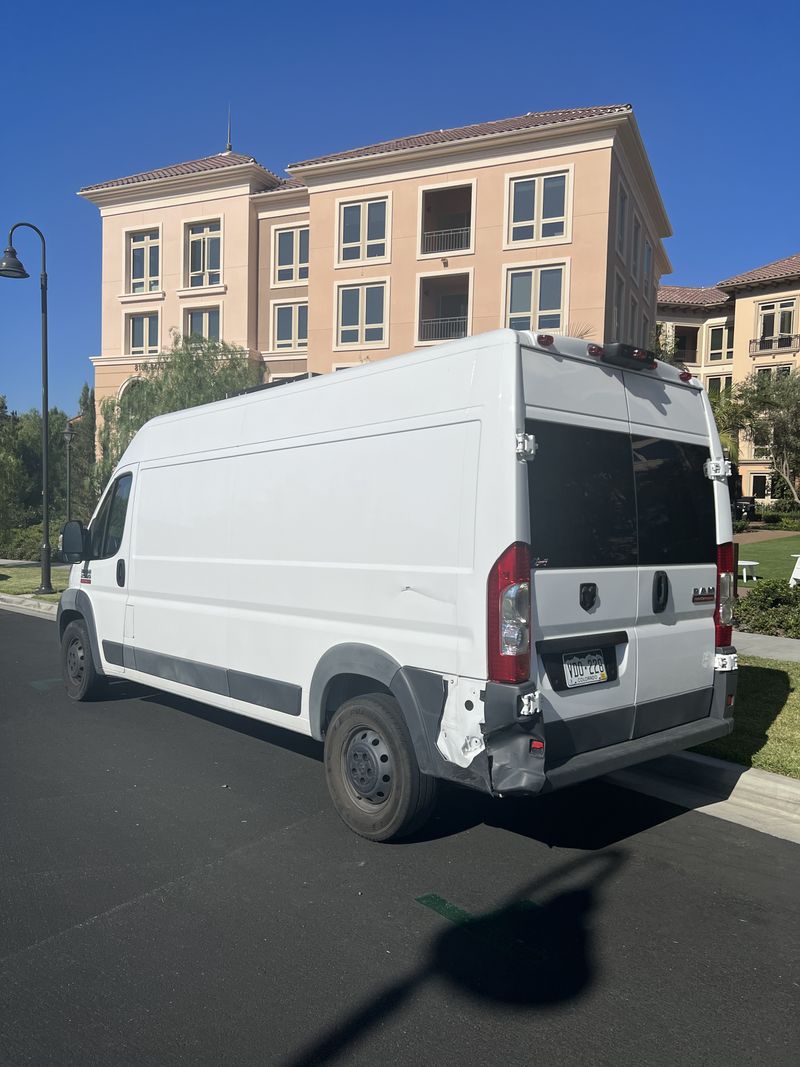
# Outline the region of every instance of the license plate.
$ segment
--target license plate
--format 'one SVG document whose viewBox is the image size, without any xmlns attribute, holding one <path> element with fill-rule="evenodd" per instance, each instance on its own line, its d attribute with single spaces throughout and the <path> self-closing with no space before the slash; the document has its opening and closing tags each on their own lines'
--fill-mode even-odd
<svg viewBox="0 0 800 1067">
<path fill-rule="evenodd" d="M 597 649 L 581 653 L 563 653 L 563 665 L 566 684 L 568 688 L 580 687 L 604 682 L 608 680 L 603 653 Z"/>
</svg>

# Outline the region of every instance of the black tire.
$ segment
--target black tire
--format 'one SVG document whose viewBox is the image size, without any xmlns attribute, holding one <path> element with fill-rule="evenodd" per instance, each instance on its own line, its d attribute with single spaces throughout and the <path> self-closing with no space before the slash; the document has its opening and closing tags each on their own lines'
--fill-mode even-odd
<svg viewBox="0 0 800 1067">
<path fill-rule="evenodd" d="M 429 818 L 435 804 L 438 781 L 420 772 L 408 730 L 397 702 L 391 696 L 376 693 L 354 698 L 344 703 L 333 716 L 326 733 L 324 754 L 327 785 L 337 812 L 348 827 L 361 836 L 374 841 L 386 841 L 411 834 Z"/>
<path fill-rule="evenodd" d="M 71 622 L 66 626 L 61 642 L 61 658 L 62 676 L 68 697 L 74 701 L 84 701 L 94 699 L 102 694 L 105 684 L 105 678 L 96 671 L 93 661 L 87 627 L 82 618 Z"/>
</svg>

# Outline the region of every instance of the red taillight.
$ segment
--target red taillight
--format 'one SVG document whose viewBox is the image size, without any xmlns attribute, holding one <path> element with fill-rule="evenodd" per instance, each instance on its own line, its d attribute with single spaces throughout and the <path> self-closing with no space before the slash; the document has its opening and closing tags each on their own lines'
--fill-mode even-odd
<svg viewBox="0 0 800 1067">
<path fill-rule="evenodd" d="M 717 559 L 717 586 L 716 603 L 714 616 L 715 626 L 715 643 L 717 648 L 730 646 L 732 639 L 732 629 L 734 594 L 734 549 L 732 543 L 727 543 L 718 546 Z"/>
<path fill-rule="evenodd" d="M 589 344 L 587 347 L 587 354 L 592 357 L 597 358 L 602 358 L 604 354 L 604 350 L 602 346 L 595 344 Z"/>
<path fill-rule="evenodd" d="M 531 576 L 530 549 L 526 543 L 516 542 L 506 549 L 491 569 L 488 580 L 487 613 L 488 655 L 488 676 L 490 681 L 515 684 L 528 681 L 530 673 L 531 646 L 530 637 L 530 590 Z"/>
<path fill-rule="evenodd" d="M 548 346 L 552 346 L 554 343 L 554 338 L 552 335 L 542 334 L 537 334 L 537 343 L 541 346 L 547 347 Z"/>
</svg>

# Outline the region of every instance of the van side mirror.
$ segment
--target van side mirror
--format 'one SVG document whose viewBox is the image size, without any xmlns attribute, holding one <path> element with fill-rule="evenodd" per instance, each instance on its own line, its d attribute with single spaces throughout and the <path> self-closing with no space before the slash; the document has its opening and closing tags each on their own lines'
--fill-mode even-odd
<svg viewBox="0 0 800 1067">
<path fill-rule="evenodd" d="M 74 564 L 85 560 L 89 560 L 91 551 L 91 539 L 89 531 L 78 521 L 71 521 L 65 524 L 62 534 L 62 550 L 64 557 L 68 563 Z"/>
</svg>

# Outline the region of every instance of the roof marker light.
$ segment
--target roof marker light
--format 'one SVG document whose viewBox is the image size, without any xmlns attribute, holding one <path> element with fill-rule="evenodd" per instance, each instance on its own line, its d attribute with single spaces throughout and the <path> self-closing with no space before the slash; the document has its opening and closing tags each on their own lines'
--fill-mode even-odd
<svg viewBox="0 0 800 1067">
<path fill-rule="evenodd" d="M 690 371 L 685 369 L 680 372 L 679 377 L 682 382 L 687 382 L 691 380 L 693 376 Z"/>
<path fill-rule="evenodd" d="M 537 343 L 541 346 L 552 346 L 554 343 L 554 338 L 552 335 L 544 334 L 537 334 Z"/>
<path fill-rule="evenodd" d="M 602 358 L 604 354 L 604 350 L 602 346 L 595 344 L 589 344 L 587 347 L 587 355 L 597 358 Z"/>
</svg>

